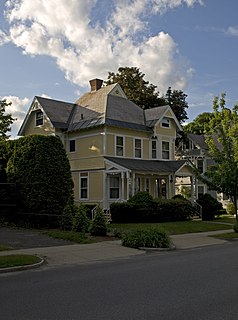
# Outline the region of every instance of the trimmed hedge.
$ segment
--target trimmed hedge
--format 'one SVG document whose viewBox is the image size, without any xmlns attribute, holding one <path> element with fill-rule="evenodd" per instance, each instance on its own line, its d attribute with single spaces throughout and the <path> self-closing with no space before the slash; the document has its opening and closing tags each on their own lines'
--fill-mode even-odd
<svg viewBox="0 0 238 320">
<path fill-rule="evenodd" d="M 196 213 L 194 208 L 190 202 L 178 199 L 163 200 L 161 199 L 157 199 L 150 201 L 150 205 L 147 203 L 139 204 L 130 200 L 126 202 L 122 203 L 115 203 L 111 204 L 110 209 L 113 224 L 114 223 L 135 223 L 156 222 L 179 221 L 183 221 L 190 220 Z"/>
<path fill-rule="evenodd" d="M 214 219 L 215 215 L 219 215 L 220 214 L 220 210 L 222 210 L 222 205 L 217 199 L 213 198 L 210 194 L 207 193 L 203 195 L 196 201 L 202 206 L 202 220 L 209 221 Z"/>
<path fill-rule="evenodd" d="M 54 136 L 32 135 L 17 139 L 14 144 L 14 149 L 7 165 L 7 175 L 10 182 L 17 183 L 18 189 L 18 203 L 22 211 L 27 213 L 46 214 L 54 214 L 58 215 L 62 214 L 64 208 L 73 194 L 73 183 L 71 175 L 69 162 L 63 145 L 60 138 Z"/>
</svg>

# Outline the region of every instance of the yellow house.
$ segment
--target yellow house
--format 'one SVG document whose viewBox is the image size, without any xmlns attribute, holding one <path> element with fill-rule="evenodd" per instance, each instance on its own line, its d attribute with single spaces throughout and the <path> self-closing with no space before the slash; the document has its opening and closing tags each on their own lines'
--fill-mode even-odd
<svg viewBox="0 0 238 320">
<path fill-rule="evenodd" d="M 170 198 L 175 195 L 176 177 L 191 176 L 191 171 L 184 160 L 175 161 L 175 141 L 177 132 L 182 129 L 170 106 L 165 106 L 144 110 L 139 107 L 128 99 L 118 83 L 102 87 L 103 80 L 98 79 L 90 80 L 91 91 L 85 94 L 74 103 L 70 103 L 39 97 L 35 97 L 19 131 L 20 137 L 32 134 L 53 134 L 60 137 L 66 149 L 70 163 L 74 184 L 75 201 L 95 204 L 99 204 L 107 210 L 112 202 L 125 201 L 139 191 L 147 191 L 154 197 Z"/>
</svg>

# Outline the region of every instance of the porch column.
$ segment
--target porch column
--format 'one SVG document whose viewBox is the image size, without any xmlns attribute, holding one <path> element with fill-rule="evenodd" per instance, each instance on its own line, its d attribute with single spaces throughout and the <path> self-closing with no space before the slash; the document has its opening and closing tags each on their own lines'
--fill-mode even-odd
<svg viewBox="0 0 238 320">
<path fill-rule="evenodd" d="M 191 198 L 192 204 L 194 202 L 195 198 L 194 186 L 195 188 L 197 187 L 195 186 L 194 185 L 194 180 L 193 176 L 190 176 L 190 180 L 191 192 Z"/>
<path fill-rule="evenodd" d="M 132 196 L 134 196 L 135 192 L 135 173 L 132 173 Z"/>
<path fill-rule="evenodd" d="M 175 182 L 176 178 L 174 174 L 171 174 L 169 178 L 170 179 L 169 183 L 170 189 L 169 187 L 170 191 L 169 198 L 172 198 L 175 194 Z"/>
<path fill-rule="evenodd" d="M 121 200 L 124 200 L 124 195 L 125 197 L 124 192 L 124 172 L 121 172 L 121 186 L 122 184 L 121 193 Z"/>
<path fill-rule="evenodd" d="M 127 191 L 126 200 L 128 200 L 130 196 L 130 174 L 127 170 L 126 174 L 127 184 Z"/>
<path fill-rule="evenodd" d="M 103 179 L 104 183 L 103 188 L 103 209 L 108 209 L 108 176 L 106 172 L 103 172 Z"/>
</svg>

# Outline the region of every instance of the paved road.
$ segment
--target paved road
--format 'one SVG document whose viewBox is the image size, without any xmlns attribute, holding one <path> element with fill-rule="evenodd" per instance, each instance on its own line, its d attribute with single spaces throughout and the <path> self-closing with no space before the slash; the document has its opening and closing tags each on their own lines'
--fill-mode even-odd
<svg viewBox="0 0 238 320">
<path fill-rule="evenodd" d="M 237 298 L 238 294 L 237 284 L 238 280 L 238 242 L 228 242 L 224 244 L 192 249 L 153 253 L 136 256 L 121 260 L 82 265 L 31 270 L 26 272 L 0 274 L 0 301 L 1 319 L 8 320 L 75 320 L 80 319 L 89 320 L 106 319 L 115 320 L 237 320 L 238 308 Z"/>
</svg>

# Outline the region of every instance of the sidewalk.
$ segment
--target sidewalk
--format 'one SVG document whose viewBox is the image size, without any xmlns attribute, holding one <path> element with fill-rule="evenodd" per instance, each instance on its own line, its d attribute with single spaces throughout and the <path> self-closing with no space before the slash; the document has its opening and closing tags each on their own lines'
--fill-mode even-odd
<svg viewBox="0 0 238 320">
<path fill-rule="evenodd" d="M 90 244 L 76 244 L 60 246 L 25 249 L 6 251 L 0 252 L 0 256 L 11 254 L 33 254 L 45 259 L 46 262 L 49 267 L 53 267 L 65 265 L 73 265 L 89 263 L 99 261 L 110 261 L 122 258 L 125 258 L 146 253 L 144 251 L 121 246 L 121 240 L 117 241 L 107 241 Z M 208 236 L 226 232 L 231 232 L 234 230 L 223 230 L 221 231 L 203 232 L 178 235 L 172 235 L 171 238 L 177 250 L 178 249 L 189 249 L 199 247 L 222 244 L 227 241 L 211 237 Z"/>
</svg>

